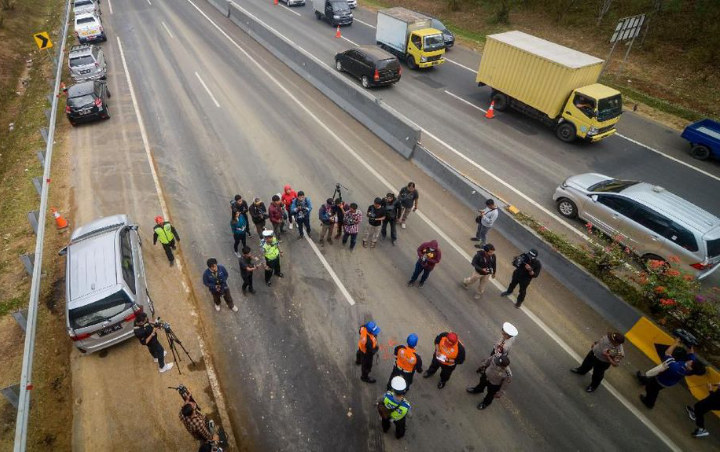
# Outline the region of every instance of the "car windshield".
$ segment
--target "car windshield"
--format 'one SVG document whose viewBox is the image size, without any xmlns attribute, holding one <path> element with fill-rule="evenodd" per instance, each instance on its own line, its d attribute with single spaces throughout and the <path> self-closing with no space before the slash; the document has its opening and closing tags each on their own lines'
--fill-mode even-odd
<svg viewBox="0 0 720 452">
<path fill-rule="evenodd" d="M 349 11 L 350 9 L 348 4 L 346 0 L 342 0 L 344 1 L 340 1 L 330 2 L 332 3 L 333 11 L 338 12 L 346 10 Z"/>
<path fill-rule="evenodd" d="M 94 97 L 90 94 L 80 96 L 71 98 L 68 99 L 67 103 L 70 107 L 77 108 L 83 107 L 90 104 L 94 103 Z"/>
<path fill-rule="evenodd" d="M 94 23 L 95 21 L 96 20 L 92 17 L 86 17 L 84 18 L 80 18 L 77 20 L 77 24 L 83 24 Z"/>
<path fill-rule="evenodd" d="M 117 315 L 130 308 L 133 304 L 125 292 L 121 290 L 103 299 L 75 309 L 70 309 L 68 315 L 71 328 L 78 329 L 101 323 Z"/>
<path fill-rule="evenodd" d="M 711 240 L 708 240 L 707 243 L 708 256 L 709 258 L 713 258 L 720 255 L 720 239 L 715 239 Z"/>
<path fill-rule="evenodd" d="M 614 179 L 611 179 L 602 181 L 591 186 L 588 189 L 589 192 L 607 192 L 618 193 L 629 187 L 634 185 L 638 183 L 637 181 L 630 181 Z"/>
<path fill-rule="evenodd" d="M 425 36 L 424 39 L 423 49 L 426 51 L 433 51 L 437 50 L 444 49 L 445 45 L 444 40 L 441 34 L 436 34 L 438 35 L 433 35 Z"/>
<path fill-rule="evenodd" d="M 72 67 L 90 65 L 94 63 L 94 60 L 91 55 L 83 55 L 85 56 L 74 57 L 69 60 L 71 68 Z"/>
<path fill-rule="evenodd" d="M 598 121 L 605 121 L 614 118 L 618 116 L 622 113 L 622 98 L 620 94 L 612 97 L 601 99 L 599 100 L 598 111 Z"/>
</svg>

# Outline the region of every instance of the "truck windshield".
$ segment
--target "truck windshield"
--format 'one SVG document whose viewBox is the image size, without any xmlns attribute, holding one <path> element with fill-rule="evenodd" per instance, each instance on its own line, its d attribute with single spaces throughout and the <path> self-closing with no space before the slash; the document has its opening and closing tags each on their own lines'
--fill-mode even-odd
<svg viewBox="0 0 720 452">
<path fill-rule="evenodd" d="M 622 113 L 622 98 L 620 94 L 612 97 L 601 99 L 599 100 L 598 109 L 598 121 L 605 121 L 614 118 L 618 116 Z"/>
<path fill-rule="evenodd" d="M 338 12 L 348 10 L 350 9 L 346 0 L 341 0 L 343 1 L 335 1 L 331 2 L 332 6 L 334 12 Z"/>
<path fill-rule="evenodd" d="M 430 35 L 424 37 L 423 50 L 428 52 L 433 51 L 444 49 L 445 45 L 443 37 L 440 33 L 436 35 Z"/>
</svg>

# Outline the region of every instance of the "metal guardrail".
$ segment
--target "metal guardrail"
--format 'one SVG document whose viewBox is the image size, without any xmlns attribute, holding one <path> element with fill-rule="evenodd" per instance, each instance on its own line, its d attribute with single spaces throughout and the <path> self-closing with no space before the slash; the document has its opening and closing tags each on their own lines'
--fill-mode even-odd
<svg viewBox="0 0 720 452">
<path fill-rule="evenodd" d="M 50 178 L 51 162 L 59 96 L 53 95 L 48 128 L 43 130 L 47 130 L 46 143 L 46 152 L 44 158 L 44 170 L 37 222 L 38 223 L 33 270 L 29 300 L 22 369 L 19 387 L 18 407 L 14 445 L 14 452 L 25 452 L 27 443 L 27 433 L 30 405 L 30 397 L 33 386 L 32 381 L 32 371 L 38 303 L 40 290 L 43 250 Z M 52 58 L 56 66 L 56 70 L 53 94 L 59 93 L 62 74 L 65 45 L 69 26 L 70 6 L 71 0 L 66 0 L 63 15 L 64 20 L 58 41 L 59 47 L 56 58 Z"/>
</svg>

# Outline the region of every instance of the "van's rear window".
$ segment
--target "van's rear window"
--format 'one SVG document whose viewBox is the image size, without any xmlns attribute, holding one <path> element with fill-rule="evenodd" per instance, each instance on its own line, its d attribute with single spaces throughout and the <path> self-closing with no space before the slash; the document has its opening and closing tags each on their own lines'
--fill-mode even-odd
<svg viewBox="0 0 720 452">
<path fill-rule="evenodd" d="M 77 24 L 94 23 L 95 21 L 96 20 L 92 17 L 88 17 L 84 18 L 81 18 L 77 20 Z"/>
<path fill-rule="evenodd" d="M 397 70 L 399 66 L 398 62 L 395 58 L 391 58 L 393 59 L 379 60 L 377 63 L 377 69 L 381 70 L 382 69 L 392 69 Z"/>
<path fill-rule="evenodd" d="M 88 55 L 72 58 L 70 58 L 69 63 L 70 61 L 70 66 L 73 67 L 91 65 L 95 62 L 92 56 Z"/>
<path fill-rule="evenodd" d="M 132 306 L 132 302 L 124 291 L 121 290 L 105 298 L 81 307 L 69 310 L 69 321 L 71 328 L 76 329 L 84 328 L 90 326 L 103 322 L 119 314 Z"/>
<path fill-rule="evenodd" d="M 720 255 L 720 239 L 713 239 L 715 240 L 711 240 L 707 241 L 708 257 L 711 258 Z"/>
</svg>

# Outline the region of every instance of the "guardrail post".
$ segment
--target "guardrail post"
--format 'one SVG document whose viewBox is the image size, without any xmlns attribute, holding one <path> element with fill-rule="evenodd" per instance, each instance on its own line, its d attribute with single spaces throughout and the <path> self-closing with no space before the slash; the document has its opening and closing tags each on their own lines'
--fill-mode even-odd
<svg viewBox="0 0 720 452">
<path fill-rule="evenodd" d="M 48 140 L 48 129 L 45 127 L 44 127 L 40 129 L 40 134 L 41 132 L 42 137 L 46 144 L 47 144 Z"/>
<path fill-rule="evenodd" d="M 47 100 L 50 105 L 52 105 L 53 99 L 53 94 L 48 94 L 46 97 Z"/>
<path fill-rule="evenodd" d="M 42 181 L 40 177 L 33 177 L 32 180 L 34 187 L 35 185 L 36 190 L 38 193 L 38 195 L 41 195 L 42 189 Z"/>
<path fill-rule="evenodd" d="M 0 390 L 5 398 L 17 409 L 19 401 L 19 384 L 9 386 Z"/>
<path fill-rule="evenodd" d="M 49 109 L 45 109 L 44 112 L 47 119 L 49 122 L 51 115 L 51 110 Z"/>
<path fill-rule="evenodd" d="M 45 152 L 42 150 L 37 150 L 36 153 L 36 155 L 40 163 L 43 168 L 45 167 Z"/>
<path fill-rule="evenodd" d="M 14 318 L 23 331 L 26 331 L 27 322 L 26 318 L 27 314 L 27 310 L 19 310 L 12 313 L 13 318 Z"/>
<path fill-rule="evenodd" d="M 33 229 L 35 234 L 37 234 L 38 228 L 38 216 L 39 212 L 37 211 L 29 211 L 27 215 L 30 223 Z"/>
<path fill-rule="evenodd" d="M 34 253 L 29 253 L 31 254 L 22 254 L 21 253 L 20 258 L 28 274 L 32 276 L 34 268 Z"/>
</svg>

